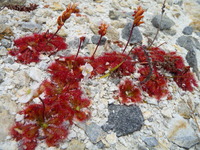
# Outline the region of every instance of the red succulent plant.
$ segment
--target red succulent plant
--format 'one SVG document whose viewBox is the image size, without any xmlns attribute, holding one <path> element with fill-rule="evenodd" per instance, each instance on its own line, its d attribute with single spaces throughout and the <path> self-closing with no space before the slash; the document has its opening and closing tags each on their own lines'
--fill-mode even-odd
<svg viewBox="0 0 200 150">
<path fill-rule="evenodd" d="M 32 35 L 23 37 L 18 39 L 14 40 L 14 46 L 17 48 L 15 48 L 10 51 L 9 52 L 10 55 L 15 56 L 17 57 L 17 61 L 24 64 L 28 64 L 32 62 L 39 62 L 40 59 L 39 58 L 40 54 L 49 54 L 54 53 L 58 51 L 63 50 L 67 48 L 67 43 L 66 45 L 63 38 L 59 36 L 55 36 L 52 38 L 53 34 L 45 32 L 45 33 L 38 34 L 36 33 Z M 50 37 L 51 39 L 49 42 Z"/>
<path fill-rule="evenodd" d="M 132 104 L 136 102 L 142 102 L 142 98 L 140 90 L 136 85 L 134 85 L 132 81 L 128 79 L 127 79 L 122 83 L 120 83 L 119 88 L 119 97 L 123 100 L 120 102 L 127 105 Z"/>
</svg>

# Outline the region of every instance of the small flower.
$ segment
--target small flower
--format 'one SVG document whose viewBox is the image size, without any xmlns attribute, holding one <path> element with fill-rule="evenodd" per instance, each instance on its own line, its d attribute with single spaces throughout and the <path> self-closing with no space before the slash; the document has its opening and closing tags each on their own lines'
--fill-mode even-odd
<svg viewBox="0 0 200 150">
<path fill-rule="evenodd" d="M 63 26 L 66 20 L 69 19 L 72 13 L 79 13 L 79 9 L 77 8 L 77 4 L 68 4 L 67 8 L 66 9 L 62 14 L 63 15 L 59 16 L 57 20 L 58 28 L 59 29 Z"/>
<path fill-rule="evenodd" d="M 99 25 L 99 32 L 98 30 L 99 35 L 104 36 L 105 35 L 107 31 L 108 25 L 104 23 L 101 23 L 100 27 Z"/>
<path fill-rule="evenodd" d="M 91 75 L 92 70 L 93 72 L 93 67 L 88 63 L 87 63 L 79 68 L 82 70 L 82 74 L 84 77 L 84 79 L 88 79 Z"/>
<path fill-rule="evenodd" d="M 140 20 L 145 16 L 141 15 L 145 12 L 144 11 L 140 5 L 135 12 L 134 10 L 134 14 L 132 15 L 134 18 L 134 24 L 135 26 L 139 26 L 141 24 L 145 22 L 141 21 Z"/>
</svg>

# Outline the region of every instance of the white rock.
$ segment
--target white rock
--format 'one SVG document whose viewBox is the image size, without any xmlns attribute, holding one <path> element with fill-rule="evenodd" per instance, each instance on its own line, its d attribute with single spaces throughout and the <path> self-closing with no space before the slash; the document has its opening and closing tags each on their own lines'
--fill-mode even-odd
<svg viewBox="0 0 200 150">
<path fill-rule="evenodd" d="M 27 72 L 32 79 L 36 81 L 41 82 L 44 78 L 44 74 L 41 70 L 36 67 L 31 67 L 28 72 Z"/>
<path fill-rule="evenodd" d="M 107 142 L 111 145 L 116 143 L 117 142 L 117 138 L 115 133 L 111 133 L 112 134 L 108 134 L 106 137 Z"/>
<path fill-rule="evenodd" d="M 169 128 L 168 136 L 169 140 L 178 145 L 187 149 L 191 148 L 191 147 L 199 142 L 199 140 L 194 130 L 190 125 L 184 118 L 179 115 L 176 115 L 171 121 Z"/>
<path fill-rule="evenodd" d="M 163 116 L 168 118 L 172 118 L 172 110 L 167 107 L 166 107 L 162 109 L 161 112 Z"/>
<path fill-rule="evenodd" d="M 19 122 L 23 120 L 24 118 L 24 114 L 20 115 L 21 114 L 16 114 L 15 118 L 16 122 Z"/>
</svg>

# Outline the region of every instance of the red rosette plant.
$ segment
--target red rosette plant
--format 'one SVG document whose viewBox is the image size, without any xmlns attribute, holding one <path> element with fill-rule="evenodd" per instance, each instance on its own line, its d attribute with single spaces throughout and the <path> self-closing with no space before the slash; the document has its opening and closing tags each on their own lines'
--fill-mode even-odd
<svg viewBox="0 0 200 150">
<path fill-rule="evenodd" d="M 131 104 L 138 102 L 142 102 L 142 96 L 139 88 L 137 88 L 137 86 L 132 83 L 134 82 L 130 81 L 132 80 L 126 79 L 124 82 L 120 83 L 119 88 L 119 96 L 122 100 L 121 103 L 124 104 L 128 105 Z"/>
<path fill-rule="evenodd" d="M 28 64 L 32 62 L 39 62 L 40 59 L 39 58 L 40 54 L 49 54 L 49 55 L 58 51 L 63 50 L 67 48 L 67 44 L 65 43 L 63 38 L 59 36 L 53 36 L 54 34 L 46 32 L 40 34 L 34 33 L 33 35 L 27 36 L 14 40 L 14 46 L 17 48 L 15 48 L 10 51 L 9 52 L 10 55 L 18 57 L 17 58 L 17 62 L 19 62 L 23 64 Z"/>
<path fill-rule="evenodd" d="M 144 83 L 142 83 L 142 86 L 141 84 L 143 90 L 149 94 L 149 96 L 154 97 L 159 100 L 161 98 L 167 95 L 168 94 L 167 85 L 167 80 L 165 76 L 160 74 L 157 70 L 158 69 L 154 68 L 153 73 L 148 81 Z M 146 66 L 142 68 L 139 71 L 139 73 L 142 75 L 139 77 L 139 81 L 141 81 L 141 82 L 145 79 L 148 74 L 150 70 L 149 71 L 149 67 Z"/>
<path fill-rule="evenodd" d="M 135 63 L 127 54 L 120 53 L 114 52 L 110 52 L 112 53 L 106 53 L 101 56 L 97 57 L 91 64 L 92 65 L 94 69 L 93 74 L 103 74 L 107 71 L 110 71 L 110 73 L 115 72 L 114 74 L 118 75 L 119 77 L 122 76 L 127 76 L 133 73 L 134 73 L 135 69 L 134 67 Z"/>
</svg>

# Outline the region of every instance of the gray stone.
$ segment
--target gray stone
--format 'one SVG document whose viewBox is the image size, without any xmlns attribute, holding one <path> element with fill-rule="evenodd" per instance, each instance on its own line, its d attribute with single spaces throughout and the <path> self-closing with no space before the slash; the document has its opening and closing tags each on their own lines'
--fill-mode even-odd
<svg viewBox="0 0 200 150">
<path fill-rule="evenodd" d="M 119 18 L 119 14 L 116 13 L 116 11 L 110 10 L 109 13 L 109 18 L 113 20 L 117 20 Z"/>
<path fill-rule="evenodd" d="M 162 19 L 161 26 L 160 24 L 161 16 L 162 15 L 157 15 L 153 17 L 152 21 L 151 21 L 154 27 L 159 28 L 160 25 L 160 29 L 161 30 L 168 30 L 174 25 L 176 24 L 172 21 L 174 20 L 172 20 L 168 17 L 167 16 L 163 16 Z"/>
<path fill-rule="evenodd" d="M 200 150 L 200 143 L 196 145 L 195 146 L 195 150 Z M 199 2 L 199 4 L 200 4 L 200 3 Z"/>
<path fill-rule="evenodd" d="M 5 74 L 1 69 L 0 72 L 0 85 L 4 80 Z"/>
<path fill-rule="evenodd" d="M 184 36 L 186 35 L 179 37 L 176 42 L 177 42 L 178 45 L 185 48 L 186 49 L 190 51 L 192 51 L 196 49 L 200 50 L 200 45 L 199 41 L 195 38 L 191 36 Z"/>
<path fill-rule="evenodd" d="M 200 32 L 196 32 L 196 35 L 200 37 Z"/>
<path fill-rule="evenodd" d="M 189 50 L 186 56 L 186 59 L 188 63 L 190 66 L 191 68 L 192 66 L 193 71 L 194 73 L 195 71 L 196 75 L 200 81 L 198 66 L 196 56 L 196 52 L 193 50 L 190 51 Z"/>
<path fill-rule="evenodd" d="M 148 146 L 150 147 L 154 147 L 158 145 L 158 140 L 154 137 L 142 137 L 142 141 Z"/>
<path fill-rule="evenodd" d="M 105 144 L 101 141 L 100 141 L 97 143 L 96 144 L 99 149 L 104 149 L 105 148 Z"/>
<path fill-rule="evenodd" d="M 7 50 L 4 46 L 0 46 L 0 56 L 4 56 L 7 55 L 8 51 Z"/>
<path fill-rule="evenodd" d="M 193 28 L 190 26 L 188 26 L 184 28 L 182 32 L 183 34 L 187 35 L 191 35 L 193 31 Z"/>
<path fill-rule="evenodd" d="M 74 40 L 73 40 L 68 43 L 69 47 L 70 48 L 74 48 L 78 49 L 80 42 L 80 38 L 75 37 Z M 82 49 L 89 43 L 89 39 L 86 37 L 84 41 L 83 41 L 81 45 L 81 49 Z"/>
<path fill-rule="evenodd" d="M 8 26 L 4 24 L 0 24 L 0 33 L 3 33 L 6 29 Z"/>
<path fill-rule="evenodd" d="M 2 39 L 0 42 L 2 46 L 4 46 L 6 48 L 10 48 L 11 46 L 11 41 L 10 41 L 6 39 Z"/>
<path fill-rule="evenodd" d="M 138 148 L 138 150 L 149 150 L 149 149 L 141 145 L 139 145 Z"/>
<path fill-rule="evenodd" d="M 40 32 L 42 30 L 42 26 L 38 24 L 31 22 L 22 22 L 20 23 L 21 29 L 22 31 L 29 32 Z"/>
<path fill-rule="evenodd" d="M 118 137 L 127 135 L 139 130 L 140 130 L 143 124 L 144 120 L 142 113 L 139 107 L 134 105 L 130 106 L 120 105 L 116 105 L 112 104 L 108 106 L 109 112 L 108 120 L 106 124 L 102 126 L 103 130 L 107 132 L 107 131 L 111 130 L 114 132 L 115 132 Z"/>
<path fill-rule="evenodd" d="M 177 35 L 176 34 L 176 30 L 171 29 L 169 30 L 163 30 L 163 33 L 167 34 L 171 36 Z"/>
<path fill-rule="evenodd" d="M 6 18 L 5 15 L 0 15 L 1 20 L 0 18 L 0 24 L 5 24 L 8 20 L 7 16 Z"/>
<path fill-rule="evenodd" d="M 194 130 L 191 126 L 187 121 L 187 120 L 182 117 L 178 115 L 174 117 L 169 125 L 169 130 L 168 137 L 171 142 L 183 148 L 189 149 L 195 145 L 200 142 L 198 137 Z"/>
<path fill-rule="evenodd" d="M 99 40 L 100 36 L 101 35 L 93 35 L 91 39 L 91 40 L 93 44 L 97 44 Z M 107 39 L 104 37 L 103 36 L 100 42 L 100 45 L 104 45 Z"/>
<path fill-rule="evenodd" d="M 14 64 L 14 62 L 15 62 L 13 57 L 8 57 L 3 61 L 6 63 L 10 64 Z"/>
<path fill-rule="evenodd" d="M 105 137 L 105 132 L 103 131 L 101 127 L 94 123 L 92 123 L 86 126 L 86 131 L 85 131 L 89 138 L 92 143 L 96 143 L 100 141 L 101 140 L 104 135 Z"/>
<path fill-rule="evenodd" d="M 1 6 L 12 5 L 24 5 L 26 2 L 26 0 L 0 0 L 0 8 Z"/>
<path fill-rule="evenodd" d="M 136 26 L 133 30 L 133 32 L 131 36 L 130 43 L 133 44 L 141 42 L 142 40 L 143 39 L 141 34 L 138 28 Z M 129 38 L 132 26 L 132 22 L 131 22 L 127 24 L 126 25 L 123 29 L 122 32 L 122 38 L 126 40 L 128 40 L 128 38 Z"/>
</svg>

